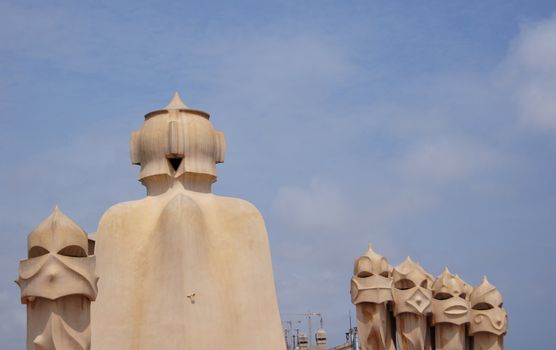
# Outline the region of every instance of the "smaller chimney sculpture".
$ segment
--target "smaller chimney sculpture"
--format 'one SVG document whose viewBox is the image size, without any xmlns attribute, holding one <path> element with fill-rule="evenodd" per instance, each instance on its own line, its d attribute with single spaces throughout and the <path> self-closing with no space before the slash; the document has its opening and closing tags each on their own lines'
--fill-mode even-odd
<svg viewBox="0 0 556 350">
<path fill-rule="evenodd" d="M 298 346 L 299 350 L 307 350 L 309 349 L 308 344 L 308 336 L 304 333 L 300 332 L 298 338 Z"/>
<path fill-rule="evenodd" d="M 351 282 L 351 295 L 352 303 L 356 305 L 356 311 L 359 335 L 361 340 L 361 346 L 363 350 L 394 350 L 395 346 L 392 338 L 391 317 L 391 313 L 389 309 L 389 303 L 393 301 L 391 288 L 392 280 L 392 268 L 384 257 L 374 252 L 371 245 L 369 245 L 367 252 L 355 261 L 354 272 Z"/>
<path fill-rule="evenodd" d="M 70 349 L 89 350 L 91 345 L 90 320 L 90 303 L 95 300 L 97 293 L 97 278 L 95 274 L 95 256 L 87 256 L 88 246 L 87 235 L 79 226 L 66 216 L 56 207 L 52 213 L 28 235 L 28 259 L 20 261 L 19 274 L 16 283 L 21 287 L 21 303 L 27 305 L 27 350 L 65 350 Z"/>
<path fill-rule="evenodd" d="M 457 275 L 452 273 L 446 268 L 435 280 L 418 264 L 408 257 L 399 265 L 392 269 L 385 258 L 374 252 L 370 245 L 367 252 L 355 260 L 354 274 L 351 280 L 351 299 L 356 308 L 359 338 L 362 350 L 390 350 L 395 348 L 402 350 L 503 350 L 503 338 L 507 331 L 507 314 L 503 306 L 502 295 L 485 277 L 480 285 L 473 289 Z"/>
<path fill-rule="evenodd" d="M 431 313 L 432 288 L 433 278 L 422 267 L 407 257 L 404 261 L 393 270 L 393 286 L 392 290 L 394 305 L 394 315 L 396 319 L 396 330 L 398 345 L 400 350 L 417 350 L 430 349 L 430 334 L 428 331 L 427 318 Z"/>
<path fill-rule="evenodd" d="M 436 349 L 441 350 L 454 350 L 465 349 L 466 345 L 466 337 L 465 326 L 469 321 L 469 304 L 467 290 L 467 285 L 459 276 L 453 275 L 446 267 L 442 274 L 436 280 L 433 285 L 433 292 L 432 311 L 433 313 L 432 324 L 435 328 L 435 339 Z"/>
<path fill-rule="evenodd" d="M 322 328 L 319 328 L 316 333 L 315 336 L 316 343 L 317 347 L 317 350 L 326 350 L 327 339 L 327 335 L 326 331 Z"/>
<path fill-rule="evenodd" d="M 503 349 L 503 337 L 507 330 L 507 314 L 503 306 L 502 296 L 496 287 L 490 284 L 485 275 L 481 284 L 474 289 L 470 296 L 471 309 L 470 314 L 469 336 L 473 337 L 473 350 L 499 350 Z"/>
</svg>

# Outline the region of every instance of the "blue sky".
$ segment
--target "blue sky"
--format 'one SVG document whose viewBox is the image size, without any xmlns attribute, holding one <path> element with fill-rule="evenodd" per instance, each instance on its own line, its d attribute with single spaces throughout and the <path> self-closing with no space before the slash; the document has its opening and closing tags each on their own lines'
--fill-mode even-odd
<svg viewBox="0 0 556 350">
<path fill-rule="evenodd" d="M 24 349 L 25 312 L 14 283 L 19 259 L 26 255 L 26 236 L 56 205 L 90 232 L 94 232 L 100 216 L 111 204 L 144 196 L 144 188 L 136 181 L 138 170 L 128 159 L 129 134 L 141 125 L 145 113 L 165 105 L 177 89 L 188 105 L 211 112 L 213 125 L 226 133 L 228 151 L 226 162 L 220 165 L 215 193 L 247 199 L 257 205 L 267 221 L 281 312 L 322 312 L 331 343 L 341 343 L 351 305 L 348 292 L 353 260 L 371 243 L 396 266 L 409 254 L 435 276 L 446 266 L 475 286 L 484 274 L 502 291 L 510 317 L 507 349 L 550 348 L 555 307 L 550 296 L 556 288 L 556 264 L 552 257 L 556 244 L 556 5 L 553 1 L 427 1 L 298 1 L 171 2 L 115 1 L 0 1 L 0 198 L 0 338 L 6 349 Z"/>
</svg>

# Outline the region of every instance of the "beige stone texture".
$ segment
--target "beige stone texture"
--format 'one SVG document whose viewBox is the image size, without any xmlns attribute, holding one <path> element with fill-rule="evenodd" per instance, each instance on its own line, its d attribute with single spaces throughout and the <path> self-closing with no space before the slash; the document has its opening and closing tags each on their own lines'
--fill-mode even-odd
<svg viewBox="0 0 556 350">
<path fill-rule="evenodd" d="M 503 307 L 503 301 L 502 296 L 496 287 L 491 284 L 485 276 L 482 283 L 474 289 L 470 296 L 471 309 L 470 312 L 470 318 L 469 335 L 473 337 L 474 349 L 495 350 L 503 348 L 503 337 L 507 331 L 507 315 L 506 311 Z"/>
<path fill-rule="evenodd" d="M 356 259 L 351 284 L 351 299 L 356 308 L 358 333 L 362 350 L 395 349 L 390 332 L 395 331 L 396 349 L 405 350 L 503 350 L 503 338 L 507 331 L 507 315 L 500 292 L 484 278 L 481 284 L 474 289 L 457 275 L 450 272 L 447 268 L 435 279 L 408 256 L 401 264 L 392 269 L 385 258 L 377 253 L 369 245 L 368 252 Z"/>
<path fill-rule="evenodd" d="M 216 179 L 216 164 L 224 161 L 225 145 L 223 134 L 213 129 L 207 113 L 187 107 L 177 94 L 167 108 L 146 114 L 143 128 L 133 133 L 131 143 L 131 162 L 141 166 L 139 179 L 147 189 L 147 198 L 118 204 L 108 210 L 101 219 L 96 236 L 95 250 L 99 277 L 99 296 L 92 309 L 92 349 L 96 350 L 237 349 L 284 350 L 285 346 L 276 297 L 268 238 L 262 216 L 253 205 L 243 200 L 218 196 L 211 192 L 211 185 Z"/>
<path fill-rule="evenodd" d="M 473 350 L 502 350 L 504 346 L 503 336 L 498 336 L 494 334 L 485 332 L 476 333 L 473 337 Z"/>
<path fill-rule="evenodd" d="M 435 326 L 436 349 L 441 350 L 461 350 L 466 348 L 467 340 L 465 332 L 466 325 L 469 321 L 469 286 L 459 276 L 452 274 L 446 267 L 443 272 L 434 282 L 432 288 L 433 292 L 432 309 L 432 325 Z"/>
<path fill-rule="evenodd" d="M 440 276 L 435 281 L 432 288 L 433 292 L 432 310 L 433 314 L 433 325 L 440 323 L 448 323 L 458 325 L 462 325 L 469 322 L 469 309 L 470 307 L 467 294 L 468 290 L 467 285 L 459 276 L 453 274 L 446 268 Z"/>
<path fill-rule="evenodd" d="M 396 318 L 396 329 L 397 343 L 400 350 L 423 350 L 431 348 L 431 344 L 429 328 L 427 322 L 427 316 L 431 313 L 432 289 L 433 277 L 425 271 L 422 267 L 407 257 L 401 264 L 394 268 L 392 276 L 393 280 L 393 285 L 392 290 L 394 305 L 394 315 Z"/>
<path fill-rule="evenodd" d="M 56 207 L 51 215 L 44 220 L 28 237 L 28 259 L 21 261 L 17 283 L 21 288 L 21 302 L 27 305 L 27 350 L 59 350 L 73 349 L 89 350 L 91 345 L 90 326 L 90 304 L 97 296 L 97 278 L 95 274 L 95 256 L 87 256 L 88 242 L 86 233 Z"/>
<path fill-rule="evenodd" d="M 352 302 L 356 307 L 356 312 L 359 336 L 361 341 L 361 348 L 364 350 L 394 350 L 395 346 L 392 338 L 391 315 L 388 302 L 392 301 L 392 293 L 391 289 L 392 281 L 392 268 L 384 257 L 374 252 L 371 245 L 369 245 L 367 252 L 356 260 L 354 266 L 354 272 L 351 284 L 351 294 Z"/>
</svg>

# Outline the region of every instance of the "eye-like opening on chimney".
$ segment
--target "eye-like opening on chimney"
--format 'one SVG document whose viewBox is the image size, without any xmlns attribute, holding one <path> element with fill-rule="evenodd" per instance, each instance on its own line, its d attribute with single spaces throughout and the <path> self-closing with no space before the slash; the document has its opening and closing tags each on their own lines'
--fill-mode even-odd
<svg viewBox="0 0 556 350">
<path fill-rule="evenodd" d="M 435 294 L 434 298 L 438 300 L 444 300 L 449 299 L 453 297 L 454 296 L 449 293 L 442 292 Z"/>
<path fill-rule="evenodd" d="M 63 256 L 74 257 L 86 257 L 87 255 L 86 251 L 81 247 L 76 245 L 70 245 L 65 247 L 58 251 L 58 254 Z"/>
<path fill-rule="evenodd" d="M 170 164 L 174 170 L 175 171 L 177 171 L 183 159 L 183 157 L 169 157 L 168 160 Z"/>
<path fill-rule="evenodd" d="M 29 250 L 28 254 L 28 258 L 33 258 L 48 254 L 49 252 L 48 250 L 43 247 L 39 246 L 34 246 Z"/>
<path fill-rule="evenodd" d="M 484 302 L 483 302 L 473 305 L 472 309 L 477 310 L 489 310 L 494 308 L 491 304 Z"/>
<path fill-rule="evenodd" d="M 411 289 L 415 287 L 415 283 L 412 281 L 408 279 L 402 279 L 397 281 L 396 281 L 394 285 L 395 288 L 401 290 L 406 290 Z"/>
</svg>

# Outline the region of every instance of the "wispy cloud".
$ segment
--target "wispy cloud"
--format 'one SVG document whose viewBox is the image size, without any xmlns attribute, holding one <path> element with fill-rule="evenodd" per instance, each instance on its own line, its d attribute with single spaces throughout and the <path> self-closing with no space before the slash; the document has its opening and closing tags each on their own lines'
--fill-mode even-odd
<svg viewBox="0 0 556 350">
<path fill-rule="evenodd" d="M 5 166 L 0 174 L 0 188 L 1 280 L 11 281 L 0 288 L 0 336 L 5 344 L 23 344 L 24 330 L 15 277 L 18 259 L 25 255 L 25 236 L 56 204 L 89 231 L 95 230 L 99 217 L 112 203 L 143 196 L 143 189 L 136 181 L 137 169 L 128 165 L 128 133 L 141 124 L 141 114 L 164 104 L 174 88 L 182 89 L 187 103 L 210 112 L 216 127 L 225 132 L 229 148 L 228 160 L 220 168 L 216 192 L 247 198 L 257 204 L 267 219 L 281 309 L 285 312 L 322 311 L 332 344 L 341 342 L 350 306 L 348 291 L 353 260 L 370 242 L 395 265 L 411 254 L 435 275 L 446 264 L 473 283 L 486 272 L 504 292 L 514 326 L 508 336 L 509 344 L 524 345 L 535 327 L 548 327 L 550 312 L 530 309 L 530 285 L 541 291 L 534 295 L 535 303 L 549 302 L 547 291 L 556 287 L 545 275 L 555 269 L 549 266 L 555 240 L 551 238 L 555 221 L 553 141 L 556 87 L 555 17 L 524 24 L 507 53 L 499 49 L 491 66 L 478 59 L 509 43 L 493 40 L 504 36 L 473 36 L 480 26 L 459 30 L 452 20 L 487 22 L 488 11 L 447 19 L 453 8 L 441 8 L 441 16 L 431 16 L 432 6 L 413 13 L 400 5 L 350 7 L 338 4 L 309 1 L 279 9 L 250 4 L 247 9 L 219 4 L 200 9 L 178 2 L 163 7 L 145 4 L 106 4 L 96 7 L 68 2 L 60 5 L 1 3 L 0 41 L 2 121 L 0 151 Z M 516 13 L 499 22 L 516 22 Z M 539 338 L 537 348 L 550 342 Z M 526 321 L 533 316 L 541 326 Z M 516 286 L 516 274 L 523 280 Z"/>
<path fill-rule="evenodd" d="M 307 232 L 312 232 L 319 231 L 320 235 L 326 232 L 339 232 L 349 225 L 350 219 L 355 208 L 351 208 L 350 199 L 345 197 L 345 192 L 331 184 L 325 183 L 319 180 L 315 180 L 310 184 L 308 189 L 292 188 L 280 188 L 274 202 L 274 207 L 277 213 L 283 221 L 295 228 Z"/>
<path fill-rule="evenodd" d="M 556 15 L 550 18 L 539 22 L 523 24 L 520 34 L 513 42 L 512 49 L 505 63 L 504 72 L 509 74 L 508 79 L 513 87 L 520 118 L 526 125 L 556 131 L 556 94 L 556 44 Z"/>
<path fill-rule="evenodd" d="M 493 150 L 482 144 L 471 140 L 448 138 L 441 138 L 432 140 L 417 145 L 406 154 L 395 165 L 396 170 L 408 181 L 412 181 L 439 185 L 467 178 L 486 168 L 495 167 L 497 159 Z"/>
</svg>

